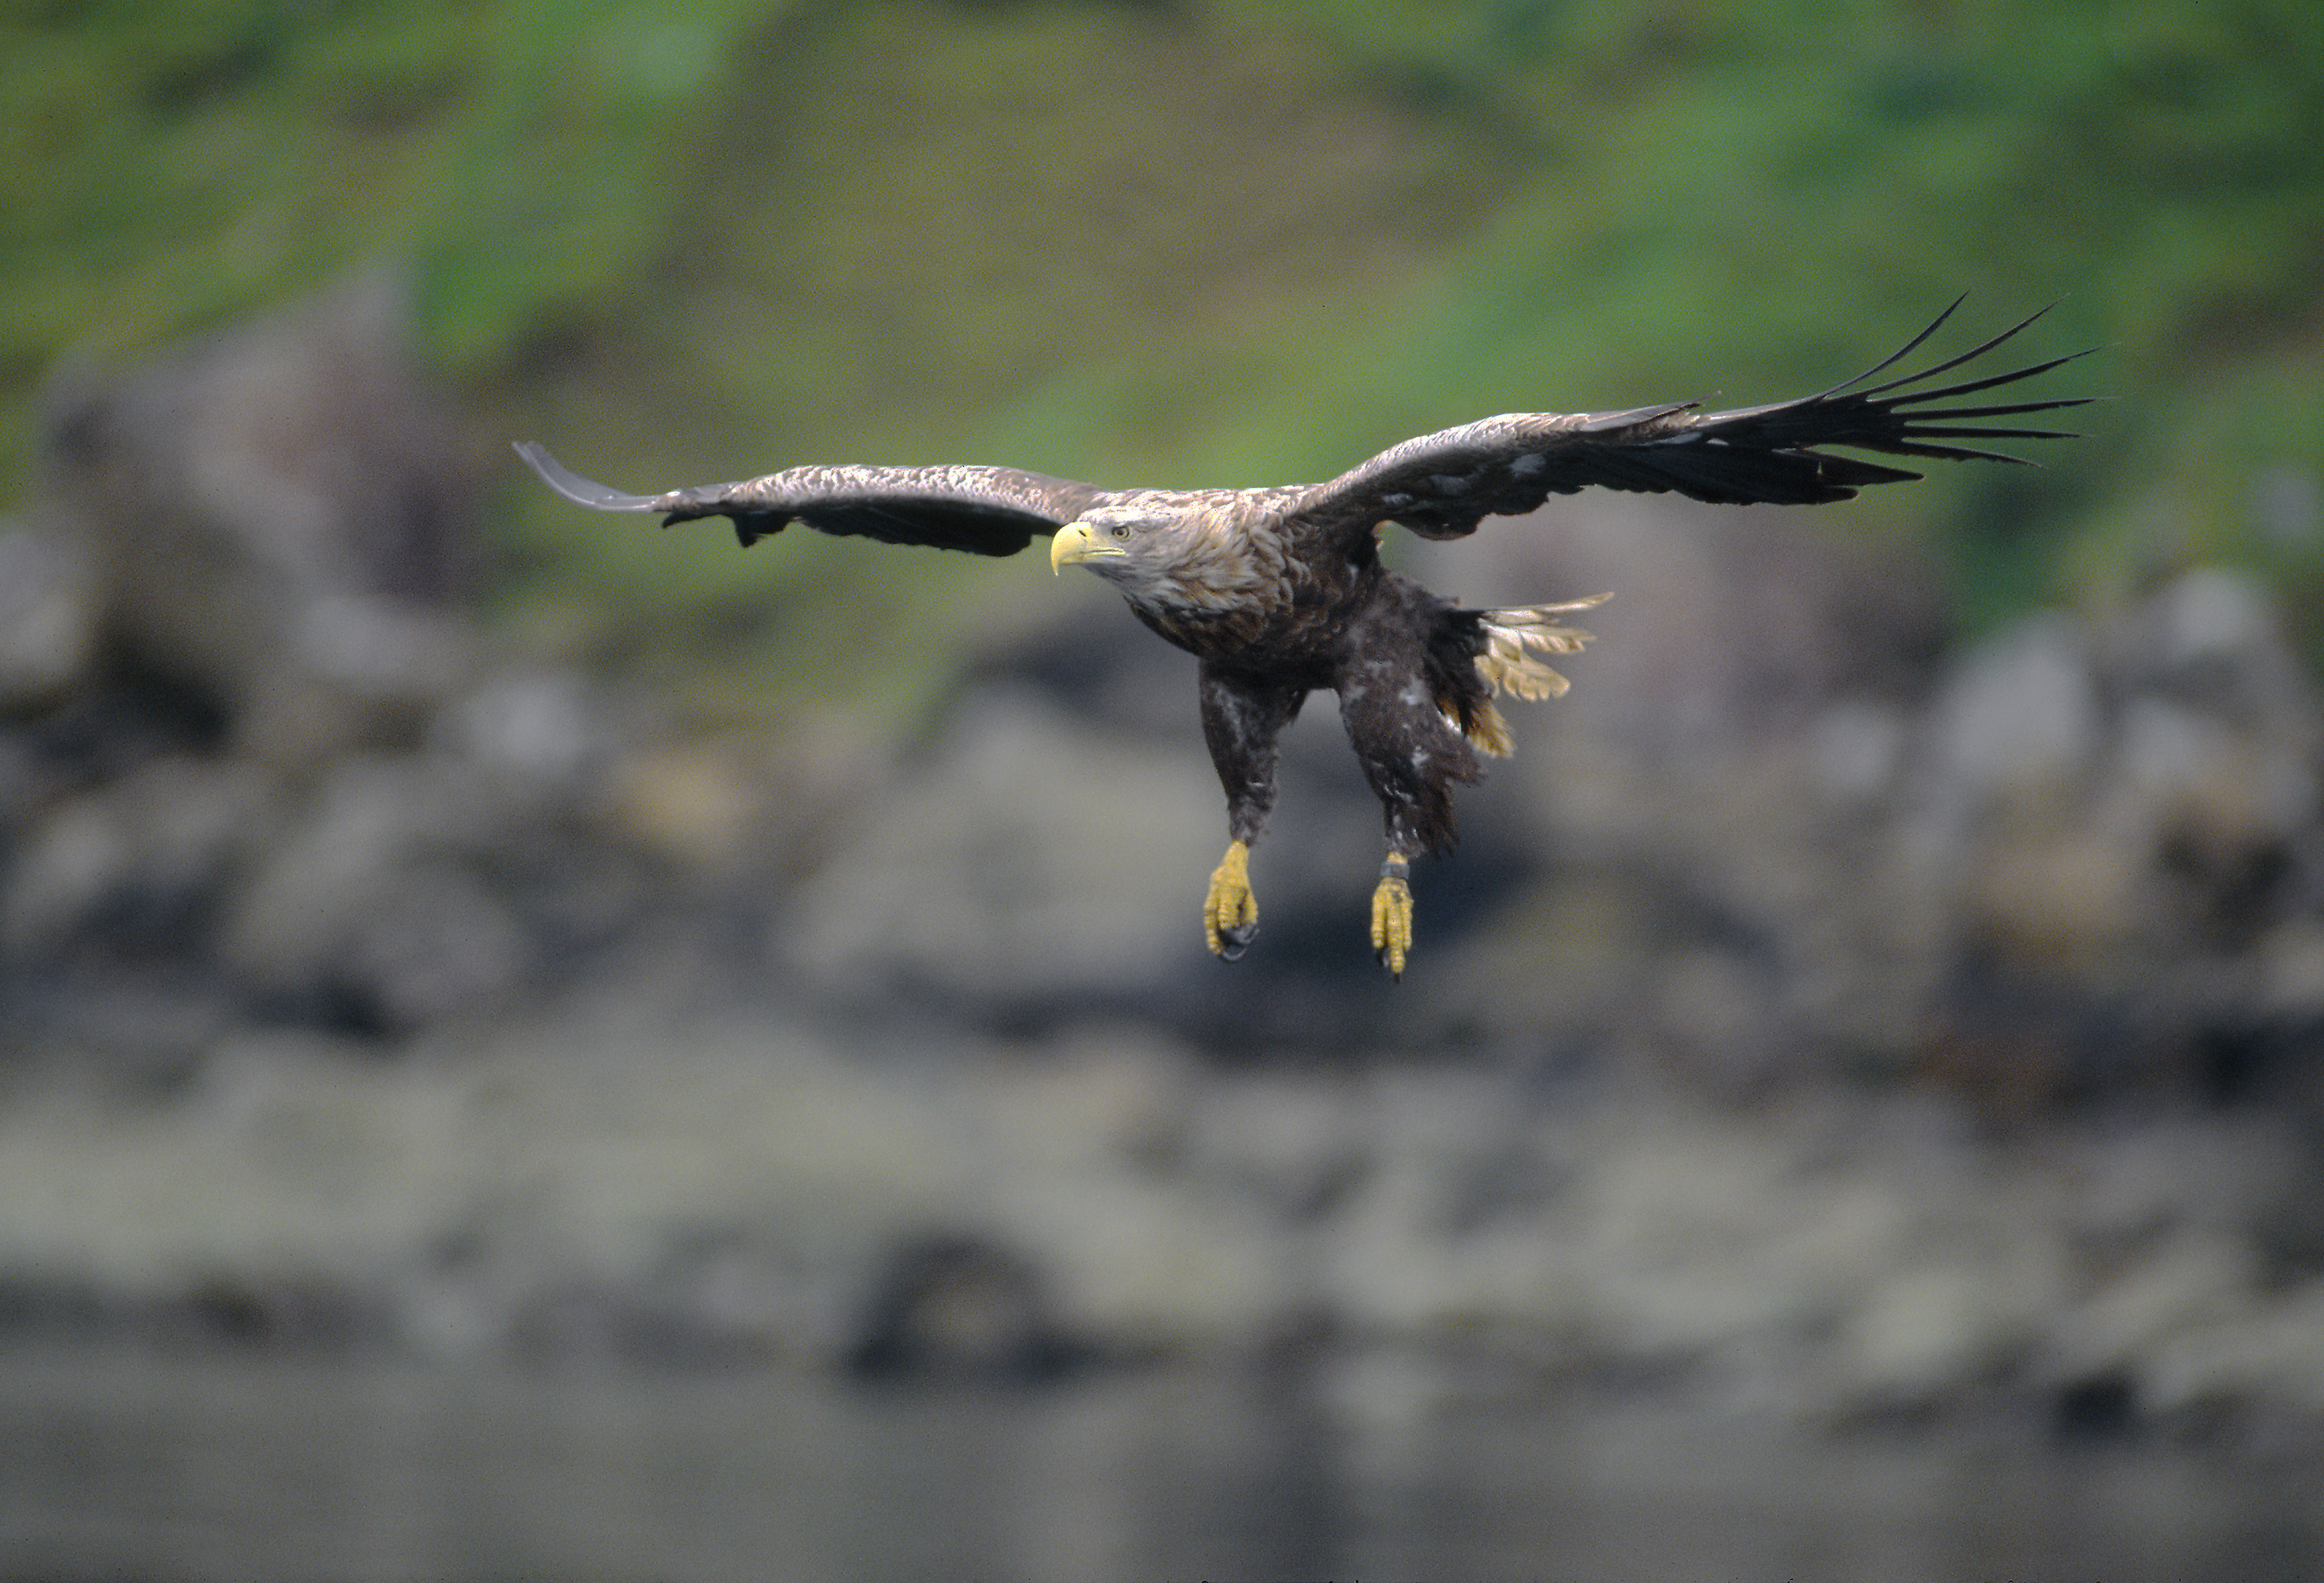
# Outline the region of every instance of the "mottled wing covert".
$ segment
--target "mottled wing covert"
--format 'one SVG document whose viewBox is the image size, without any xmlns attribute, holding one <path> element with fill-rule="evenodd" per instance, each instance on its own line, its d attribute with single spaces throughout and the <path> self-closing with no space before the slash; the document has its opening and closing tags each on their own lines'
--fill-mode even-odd
<svg viewBox="0 0 2324 1583">
<path fill-rule="evenodd" d="M 2039 312 L 1969 350 L 1914 374 L 1868 387 L 1864 384 L 1917 349 L 1959 308 L 1958 301 L 1902 349 L 1863 375 L 1814 395 L 1763 406 L 1703 414 L 1688 403 L 1595 414 L 1505 414 L 1406 440 L 1307 494 L 1286 523 L 1338 537 L 1365 532 L 1389 520 L 1427 538 L 1466 536 L 1489 514 L 1519 514 L 1538 508 L 1548 496 L 1594 486 L 1637 492 L 1671 492 L 1719 504 L 1814 504 L 1852 498 L 1862 486 L 1915 480 L 1923 474 L 1821 449 L 1831 445 L 1904 456 L 2022 462 L 2024 458 L 1955 441 L 2074 437 L 2061 430 L 1990 423 L 1988 420 L 2079 406 L 2094 398 L 2053 398 L 2003 403 L 1929 406 L 2037 375 L 2086 354 L 2077 353 L 1983 377 L 1922 389 L 1923 383 L 1988 352 L 2033 323 Z"/>
<path fill-rule="evenodd" d="M 1009 468 L 964 466 L 900 467 L 836 466 L 800 467 L 739 482 L 695 486 L 652 495 L 628 495 L 574 474 L 535 442 L 517 442 L 517 453 L 554 489 L 576 504 L 604 510 L 661 514 L 666 524 L 719 514 L 733 519 L 738 539 L 745 547 L 796 521 L 830 534 L 869 537 L 888 543 L 933 546 L 992 556 L 1008 556 L 1074 520 L 1109 494 L 1093 486 Z"/>
</svg>

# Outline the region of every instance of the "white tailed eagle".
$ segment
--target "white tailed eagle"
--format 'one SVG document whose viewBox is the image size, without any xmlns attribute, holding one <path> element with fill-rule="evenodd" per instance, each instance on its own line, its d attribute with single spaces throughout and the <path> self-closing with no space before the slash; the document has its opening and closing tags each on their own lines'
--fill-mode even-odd
<svg viewBox="0 0 2324 1583">
<path fill-rule="evenodd" d="M 2082 353 L 1942 384 L 1928 383 L 2006 342 L 2036 317 L 1918 373 L 1868 384 L 1926 342 L 1954 310 L 1860 376 L 1803 399 L 1712 413 L 1683 402 L 1605 413 L 1507 413 L 1403 441 L 1328 483 L 1239 489 L 1110 489 L 999 467 L 814 466 L 651 495 L 626 495 L 576 476 L 531 442 L 516 450 L 558 492 L 586 507 L 660 515 L 666 523 L 723 514 L 745 547 L 796 521 L 828 533 L 1007 556 L 1049 534 L 1053 569 L 1082 565 L 1120 589 L 1139 619 L 1197 658 L 1204 735 L 1226 795 L 1230 841 L 1203 906 L 1206 942 L 1222 959 L 1239 958 L 1257 931 L 1246 861 L 1276 799 L 1277 739 L 1314 690 L 1333 690 L 1355 752 L 1385 813 L 1386 855 L 1371 905 L 1371 943 L 1382 967 L 1400 977 L 1412 940 L 1411 857 L 1454 843 L 1452 787 L 1480 779 L 1479 754 L 1507 754 L 1512 738 L 1492 700 L 1497 689 L 1530 699 L 1563 693 L 1566 681 L 1532 653 L 1573 653 L 1588 637 L 1558 619 L 1599 599 L 1500 609 L 1464 609 L 1381 565 L 1378 535 L 1390 523 L 1437 541 L 1469 535 L 1486 516 L 1532 513 L 1550 496 L 1595 486 L 1728 504 L 1812 504 L 1851 499 L 1861 486 L 1919 479 L 1915 471 L 1830 452 L 1831 446 L 1914 458 L 2022 462 L 1985 441 L 2074 437 L 2062 431 L 1993 421 L 2080 405 L 2091 397 L 1966 403 L 1963 399 L 2043 374 Z"/>
</svg>

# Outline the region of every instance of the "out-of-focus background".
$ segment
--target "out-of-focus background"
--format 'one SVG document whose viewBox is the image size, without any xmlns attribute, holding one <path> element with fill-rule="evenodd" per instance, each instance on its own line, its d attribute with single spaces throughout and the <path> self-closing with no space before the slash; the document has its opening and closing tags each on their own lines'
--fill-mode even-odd
<svg viewBox="0 0 2324 1583">
<path fill-rule="evenodd" d="M 2324 19 L 2295 0 L 1924 5 L 763 1 L 27 0 L 0 18 L 0 1514 L 40 1573 L 163 1578 L 1301 1575 L 2315 1576 L 2324 1548 L 2308 1464 L 2324 1424 Z M 1513 709 L 1520 752 L 1466 798 L 1461 853 L 1419 868 L 1417 951 L 1392 986 L 1364 948 L 1379 818 L 1325 706 L 1292 734 L 1274 830 L 1253 861 L 1265 930 L 1231 969 L 1203 951 L 1195 909 L 1224 830 L 1185 657 L 1153 640 L 1093 579 L 791 532 L 759 547 L 570 509 L 512 463 L 522 437 L 624 488 L 657 489 L 816 461 L 996 462 L 1114 485 L 1243 485 L 1327 477 L 1397 439 L 1493 412 L 1770 400 L 1829 385 L 1887 354 L 1966 290 L 1942 353 L 2054 304 L 2014 346 L 2021 361 L 2098 347 L 2044 388 L 2107 397 L 2029 468 L 1975 465 L 1809 514 L 1585 495 L 1401 562 L 1471 604 L 1613 592 L 1566 700 Z"/>
</svg>

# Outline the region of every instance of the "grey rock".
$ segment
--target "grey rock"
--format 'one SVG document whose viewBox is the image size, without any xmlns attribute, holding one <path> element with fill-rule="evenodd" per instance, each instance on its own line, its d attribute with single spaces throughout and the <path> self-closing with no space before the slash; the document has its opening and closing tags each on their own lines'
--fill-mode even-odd
<svg viewBox="0 0 2324 1583">
<path fill-rule="evenodd" d="M 53 535 L 0 526 L 0 711 L 15 711 L 54 699 L 88 672 L 95 656 L 97 636 L 92 572 L 87 562 Z"/>
<path fill-rule="evenodd" d="M 975 1003 L 1019 1003 L 1148 988 L 1189 963 L 1202 950 L 1196 911 L 1201 879 L 1225 844 L 1218 830 L 1216 782 L 1201 761 L 1136 742 L 1091 737 L 1028 691 L 980 690 L 952 717 L 932 752 L 890 792 L 858 811 L 858 822 L 770 924 L 770 949 L 779 959 L 823 984 L 860 993 L 900 980 Z"/>
<path fill-rule="evenodd" d="M 77 542 L 94 573 L 92 594 L 102 631 L 150 663 L 211 691 L 226 705 L 247 747 L 281 764 L 303 764 L 350 743 L 410 728 L 409 711 L 438 702 L 468 670 L 472 638 L 457 614 L 478 561 L 473 507 L 478 472 L 447 405 L 426 388 L 404 344 L 402 292 L 391 277 L 374 275 L 127 375 L 108 377 L 69 367 L 52 383 L 36 470 L 35 515 L 42 527 Z"/>
<path fill-rule="evenodd" d="M 194 933 L 198 915 L 218 903 L 240 869 L 261 859 L 281 814 L 281 792 L 272 777 L 249 764 L 172 756 L 151 763 L 110 786 L 60 804 L 31 830 L 0 891 L 0 948 L 35 955 L 54 950 L 89 932 L 143 925 L 178 931 L 178 938 L 146 943 L 199 950 Z"/>
<path fill-rule="evenodd" d="M 2048 616 L 2024 624 L 1990 640 L 1969 655 L 1948 680 L 1932 717 L 1932 754 L 1941 792 L 1973 801 L 2011 786 L 2070 784 L 2088 770 L 2101 742 L 2104 726 L 2097 684 L 2084 643 L 2064 616 Z"/>
<path fill-rule="evenodd" d="M 435 735 L 439 745 L 475 763 L 541 784 L 577 791 L 591 773 L 601 770 L 617 749 L 606 710 L 583 678 L 569 670 L 527 670 L 491 674 L 451 701 L 438 717 Z"/>
<path fill-rule="evenodd" d="M 449 1014 L 486 1008 L 522 981 L 530 959 L 530 943 L 505 904 L 475 871 L 477 859 L 503 842 L 522 819 L 484 778 L 435 758 L 406 756 L 349 761 L 330 775 L 226 909 L 219 944 L 223 959 L 251 982 L 295 1004 L 320 995 L 353 994 L 368 1014 L 406 1029 Z"/>
</svg>

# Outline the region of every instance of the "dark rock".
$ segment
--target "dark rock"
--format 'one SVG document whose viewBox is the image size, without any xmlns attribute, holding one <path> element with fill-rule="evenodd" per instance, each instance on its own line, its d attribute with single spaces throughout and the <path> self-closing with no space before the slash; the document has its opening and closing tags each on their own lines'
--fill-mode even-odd
<svg viewBox="0 0 2324 1583">
<path fill-rule="evenodd" d="M 1028 1383 L 1053 1378 L 1074 1366 L 1084 1354 L 1061 1331 L 1039 1273 L 1027 1260 L 1009 1251 L 972 1237 L 936 1236 L 898 1248 L 876 1273 L 842 1359 L 847 1373 L 867 1381 L 923 1376 Z"/>
<path fill-rule="evenodd" d="M 215 1276 L 150 1303 L 137 1318 L 137 1327 L 164 1346 L 192 1346 L 269 1351 L 379 1351 L 392 1336 L 387 1315 L 375 1294 L 346 1284 L 313 1279 L 258 1281 Z"/>
<path fill-rule="evenodd" d="M 2069 1382 L 2056 1389 L 2052 1406 L 2052 1426 L 2060 1438 L 2070 1440 L 2116 1440 L 2126 1437 L 2138 1428 L 2141 1418 L 2136 1381 L 2126 1372 L 2114 1371 Z"/>
</svg>

